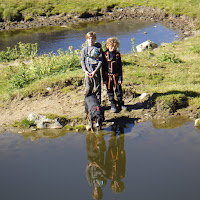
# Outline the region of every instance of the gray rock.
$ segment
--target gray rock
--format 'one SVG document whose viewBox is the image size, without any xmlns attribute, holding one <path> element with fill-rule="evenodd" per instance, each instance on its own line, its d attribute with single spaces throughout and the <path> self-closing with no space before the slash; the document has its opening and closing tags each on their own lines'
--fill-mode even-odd
<svg viewBox="0 0 200 200">
<path fill-rule="evenodd" d="M 196 119 L 195 122 L 194 126 L 199 127 L 200 127 L 200 118 L 198 119 Z"/>
<path fill-rule="evenodd" d="M 150 95 L 149 93 L 142 93 L 139 97 L 140 100 L 143 101 L 141 100 L 145 100 L 149 99 Z"/>
<path fill-rule="evenodd" d="M 146 41 L 136 46 L 137 53 L 138 52 L 140 52 L 145 50 L 149 48 L 152 50 L 158 47 L 159 46 L 155 43 L 149 40 Z"/>
<path fill-rule="evenodd" d="M 28 120 L 30 121 L 34 121 L 34 122 L 38 129 L 58 129 L 63 128 L 63 127 L 58 120 L 59 119 L 48 119 L 46 116 L 34 114 L 32 112 L 30 115 L 29 113 Z"/>
</svg>

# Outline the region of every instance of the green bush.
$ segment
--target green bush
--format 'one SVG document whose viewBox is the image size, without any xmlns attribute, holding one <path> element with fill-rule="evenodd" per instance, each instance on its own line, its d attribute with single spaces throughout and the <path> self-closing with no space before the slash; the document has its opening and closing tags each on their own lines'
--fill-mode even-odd
<svg viewBox="0 0 200 200">
<path fill-rule="evenodd" d="M 3 62 L 12 61 L 20 58 L 23 59 L 29 57 L 35 57 L 37 54 L 38 50 L 37 43 L 36 44 L 32 44 L 28 43 L 26 44 L 19 42 L 18 45 L 15 45 L 14 48 L 7 47 L 7 51 L 1 51 L 0 54 L 0 61 L 5 61 Z"/>
<path fill-rule="evenodd" d="M 0 21 L 3 21 L 3 10 L 4 10 L 1 6 L 0 8 Z"/>
<path fill-rule="evenodd" d="M 162 62 L 177 63 L 181 63 L 182 61 L 178 58 L 176 58 L 176 55 L 172 52 L 163 52 L 161 57 L 158 57 L 158 60 Z"/>
<path fill-rule="evenodd" d="M 18 10 L 14 7 L 7 7 L 9 8 L 5 8 L 3 12 L 3 19 L 5 20 L 16 21 L 20 21 L 22 18 L 22 14 L 18 11 L 20 10 Z"/>
<path fill-rule="evenodd" d="M 47 54 L 45 54 L 40 57 L 36 57 L 34 58 L 32 63 L 28 65 L 21 63 L 16 67 L 9 67 L 7 70 L 7 79 L 9 80 L 10 86 L 11 89 L 16 88 L 23 88 L 34 81 L 37 80 L 41 79 L 45 77 L 59 75 L 57 74 L 65 73 L 68 71 L 74 70 L 81 67 L 80 60 L 80 50 L 77 50 L 73 51 L 73 47 L 69 47 L 69 50 L 64 52 L 60 48 L 58 51 L 58 55 L 52 54 L 53 53 Z M 6 52 L 2 52 L 0 53 L 0 57 L 3 61 L 5 55 L 7 60 L 9 59 L 10 60 L 16 58 L 34 57 L 37 51 L 36 50 L 32 50 L 32 45 L 28 45 L 20 43 L 19 44 L 19 48 L 15 47 L 15 48 Z M 37 48 L 33 45 L 33 47 Z M 9 58 L 7 57 L 10 56 Z"/>
<path fill-rule="evenodd" d="M 27 65 L 26 65 L 22 63 L 18 68 L 14 67 L 9 67 L 8 73 L 7 73 L 9 84 L 10 82 L 10 87 L 11 89 L 16 88 L 22 88 L 29 84 L 30 83 L 34 80 L 34 77 L 32 75 L 30 70 Z"/>
<path fill-rule="evenodd" d="M 35 121 L 30 121 L 26 118 L 25 118 L 20 121 L 15 121 L 14 124 L 11 124 L 15 127 L 22 128 L 30 128 L 30 127 L 35 125 L 34 122 Z"/>
</svg>

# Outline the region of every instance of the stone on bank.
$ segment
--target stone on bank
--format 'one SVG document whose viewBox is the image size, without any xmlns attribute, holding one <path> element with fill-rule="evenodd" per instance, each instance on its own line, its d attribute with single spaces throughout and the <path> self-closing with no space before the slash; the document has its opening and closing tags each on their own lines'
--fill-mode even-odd
<svg viewBox="0 0 200 200">
<path fill-rule="evenodd" d="M 28 115 L 28 119 L 29 121 L 33 121 L 35 125 L 36 125 L 38 129 L 59 129 L 63 128 L 63 127 L 58 120 L 59 119 L 50 119 L 45 116 L 41 115 L 39 115 L 31 113 L 31 114 Z"/>
</svg>

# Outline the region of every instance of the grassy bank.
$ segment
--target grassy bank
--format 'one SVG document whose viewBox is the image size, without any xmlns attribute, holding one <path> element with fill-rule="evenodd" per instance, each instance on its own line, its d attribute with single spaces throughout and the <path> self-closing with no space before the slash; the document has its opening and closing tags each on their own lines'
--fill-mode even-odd
<svg viewBox="0 0 200 200">
<path fill-rule="evenodd" d="M 147 0 L 149 1 L 143 0 L 101 0 L 103 1 L 95 0 L 61 0 L 63 1 L 57 0 L 34 0 L 30 1 L 24 0 L 15 0 L 17 1 L 10 0 L 4 1 L 6 0 L 0 0 L 0 20 L 9 20 L 13 21 L 22 19 L 29 20 L 34 16 L 40 15 L 41 16 L 47 16 L 60 14 L 75 13 L 83 13 L 87 11 L 97 11 L 103 9 L 109 8 L 109 7 L 113 8 L 136 5 L 143 6 L 148 6 L 157 7 L 162 9 L 166 12 L 178 15 L 182 14 L 183 15 L 187 15 L 191 17 L 196 18 L 200 21 L 200 15 L 199 4 L 200 4 L 198 0 L 181 0 L 177 1 L 171 0 Z"/>
<path fill-rule="evenodd" d="M 200 51 L 200 36 L 196 36 L 183 40 L 185 41 L 177 41 L 154 50 L 148 50 L 136 55 L 134 53 L 127 55 L 122 55 L 124 78 L 123 87 L 125 90 L 140 94 L 145 92 L 149 93 L 153 93 L 157 103 L 161 102 L 162 110 L 168 110 L 171 112 L 175 112 L 177 108 L 192 106 L 198 108 L 200 104 L 200 86 L 199 71 L 200 61 L 199 57 Z M 38 57 L 36 55 L 32 56 L 31 62 L 26 64 L 22 62 L 12 67 L 12 63 L 7 63 L 9 67 L 1 68 L 0 81 L 1 100 L 12 99 L 17 97 L 21 99 L 28 96 L 32 97 L 34 96 L 43 95 L 47 90 L 47 88 L 56 88 L 65 92 L 70 92 L 69 85 L 79 86 L 82 82 L 84 75 L 80 66 L 80 50 L 73 50 L 71 46 L 68 51 L 64 52 L 58 49 L 59 55 L 53 55 L 51 54 Z"/>
</svg>

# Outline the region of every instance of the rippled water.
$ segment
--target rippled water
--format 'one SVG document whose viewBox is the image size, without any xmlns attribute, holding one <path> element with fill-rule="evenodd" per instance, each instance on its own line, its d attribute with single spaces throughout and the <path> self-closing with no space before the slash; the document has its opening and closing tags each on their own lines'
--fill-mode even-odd
<svg viewBox="0 0 200 200">
<path fill-rule="evenodd" d="M 106 41 L 108 37 L 116 36 L 120 41 L 120 50 L 122 53 L 126 53 L 130 52 L 132 47 L 131 43 L 131 39 L 135 37 L 135 46 L 147 40 L 153 41 L 159 45 L 163 42 L 165 43 L 172 42 L 178 38 L 178 32 L 170 29 L 160 24 L 147 21 L 141 21 L 130 19 L 123 21 L 117 21 L 96 25 L 89 25 L 78 29 L 66 30 L 68 29 L 63 29 L 59 31 L 48 30 L 40 32 L 26 33 L 22 32 L 10 33 L 11 37 L 5 39 L 5 35 L 1 35 L 0 44 L 0 50 L 5 50 L 8 46 L 12 47 L 19 42 L 28 43 L 38 43 L 39 51 L 40 54 L 52 52 L 56 53 L 59 48 L 67 50 L 69 46 L 80 49 L 81 45 L 85 42 L 85 34 L 89 31 L 95 31 L 97 34 L 97 41 L 101 43 L 102 41 Z"/>
<path fill-rule="evenodd" d="M 200 161 L 199 157 L 200 153 L 200 131 L 194 128 L 194 123 L 182 121 L 181 123 L 174 123 L 173 128 L 168 129 L 160 122 L 154 121 L 154 123 L 150 122 L 140 123 L 135 125 L 130 124 L 123 128 L 108 128 L 99 134 L 77 133 L 67 133 L 59 130 L 55 131 L 45 131 L 26 133 L 22 135 L 9 133 L 0 134 L 0 189 L 1 187 L 0 199 L 11 200 L 15 199 L 42 200 L 46 199 L 51 200 L 60 199 L 93 199 L 92 194 L 95 187 L 97 187 L 98 195 L 104 199 L 144 199 L 155 200 L 160 199 L 165 200 L 195 200 L 200 198 L 200 192 L 199 188 L 200 180 Z M 114 133 L 118 133 L 116 137 Z"/>
</svg>

